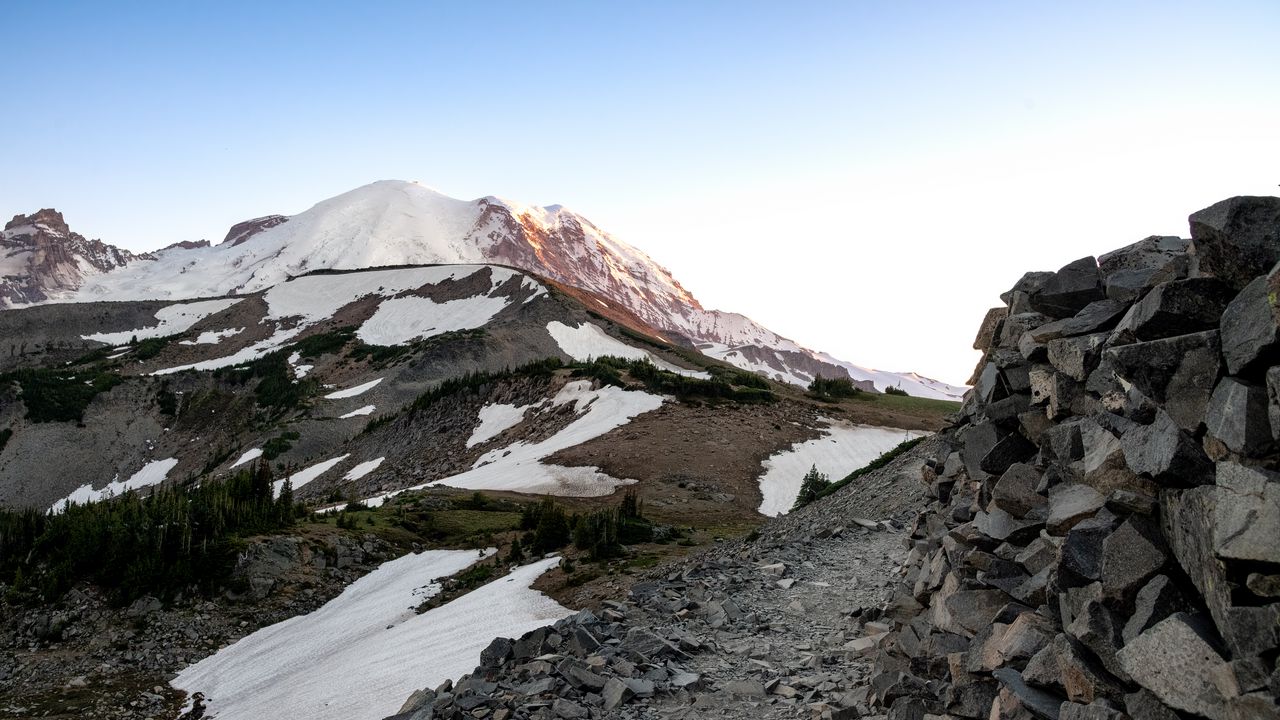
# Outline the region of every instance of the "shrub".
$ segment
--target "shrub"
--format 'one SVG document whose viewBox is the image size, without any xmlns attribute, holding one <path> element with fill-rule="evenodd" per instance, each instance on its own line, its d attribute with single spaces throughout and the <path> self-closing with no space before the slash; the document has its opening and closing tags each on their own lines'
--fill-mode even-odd
<svg viewBox="0 0 1280 720">
<path fill-rule="evenodd" d="M 884 389 L 884 393 L 888 395 L 907 396 L 908 393 L 900 388 L 895 386 L 889 386 Z"/>
<path fill-rule="evenodd" d="M 813 393 L 821 397 L 836 399 L 854 397 L 860 394 L 861 390 L 855 386 L 850 378 L 825 378 L 819 373 L 807 388 Z"/>
<path fill-rule="evenodd" d="M 300 434 L 295 431 L 286 431 L 277 436 L 266 441 L 263 446 L 263 457 L 268 460 L 273 460 L 287 451 L 292 448 L 292 441 L 300 439 Z"/>
<path fill-rule="evenodd" d="M 802 480 L 802 484 L 792 510 L 796 510 L 812 502 L 822 496 L 822 492 L 831 485 L 828 475 L 821 473 L 814 464 Z"/>
</svg>

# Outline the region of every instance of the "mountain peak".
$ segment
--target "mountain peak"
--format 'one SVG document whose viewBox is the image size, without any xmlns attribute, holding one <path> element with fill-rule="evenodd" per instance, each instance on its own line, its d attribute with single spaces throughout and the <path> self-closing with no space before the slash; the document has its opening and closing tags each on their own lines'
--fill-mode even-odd
<svg viewBox="0 0 1280 720">
<path fill-rule="evenodd" d="M 61 212 L 51 208 L 44 208 L 30 215 L 16 214 L 5 226 L 5 231 L 13 231 L 29 226 L 35 229 L 40 229 L 55 235 L 66 236 L 70 235 L 70 230 Z"/>
</svg>

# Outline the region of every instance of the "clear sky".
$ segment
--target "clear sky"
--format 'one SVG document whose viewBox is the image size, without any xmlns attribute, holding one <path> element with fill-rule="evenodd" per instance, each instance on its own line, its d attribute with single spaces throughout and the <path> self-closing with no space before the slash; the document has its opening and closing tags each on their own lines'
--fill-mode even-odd
<svg viewBox="0 0 1280 720">
<path fill-rule="evenodd" d="M 235 221 L 270 213 L 294 214 L 329 196 L 381 178 L 418 180 L 457 198 L 497 195 L 528 203 L 566 205 L 656 258 L 708 306 L 742 312 L 801 343 L 861 364 L 963 382 L 978 358 L 969 347 L 982 314 L 1027 269 L 1049 269 L 1156 234 L 1186 234 L 1186 214 L 1233 194 L 1280 194 L 1280 2 L 1147 3 L 765 2 L 528 3 L 329 2 L 1 3 L 0 212 L 12 214 L 56 206 L 81 233 L 140 251 L 199 237 L 217 241 Z"/>
</svg>

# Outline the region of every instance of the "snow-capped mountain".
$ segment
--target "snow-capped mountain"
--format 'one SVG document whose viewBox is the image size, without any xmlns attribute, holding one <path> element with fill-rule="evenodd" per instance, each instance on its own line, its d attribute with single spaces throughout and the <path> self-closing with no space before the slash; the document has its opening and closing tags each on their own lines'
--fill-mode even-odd
<svg viewBox="0 0 1280 720">
<path fill-rule="evenodd" d="M 146 255 L 137 255 L 97 240 L 89 240 L 69 229 L 61 213 L 51 209 L 43 209 L 29 216 L 18 215 L 6 224 L 0 236 L 0 306 L 32 304 L 46 301 L 53 297 L 61 297 L 79 288 L 86 278 L 126 266 L 139 260 L 152 258 Z"/>
<path fill-rule="evenodd" d="M 646 254 L 602 230 L 583 217 L 560 206 L 532 207 L 491 196 L 471 201 L 454 199 L 413 182 L 379 181 L 329 199 L 298 215 L 257 218 L 234 226 L 223 243 L 210 247 L 174 247 L 119 263 L 119 267 L 62 279 L 39 296 L 14 296 L 7 304 L 103 300 L 179 299 L 256 292 L 313 270 L 425 264 L 499 263 L 525 269 L 614 301 L 672 341 L 690 343 L 706 354 L 783 381 L 806 385 L 818 374 L 872 382 L 878 390 L 892 385 L 918 396 L 959 399 L 964 389 L 906 373 L 887 373 L 857 366 L 802 347 L 739 314 L 708 310 L 665 269 Z"/>
</svg>

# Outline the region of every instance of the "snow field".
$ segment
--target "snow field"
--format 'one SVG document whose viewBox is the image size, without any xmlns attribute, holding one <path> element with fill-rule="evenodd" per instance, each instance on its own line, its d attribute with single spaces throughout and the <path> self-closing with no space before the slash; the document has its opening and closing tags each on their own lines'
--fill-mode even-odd
<svg viewBox="0 0 1280 720">
<path fill-rule="evenodd" d="M 793 444 L 790 449 L 776 453 L 763 462 L 764 473 L 758 478 L 763 499 L 758 512 L 768 516 L 776 516 L 789 512 L 793 506 L 802 484 L 805 475 L 814 465 L 833 482 L 864 466 L 904 441 L 928 434 L 923 432 L 871 426 L 857 426 L 826 420 L 829 424 L 822 437 L 801 443 Z"/>
<path fill-rule="evenodd" d="M 149 462 L 123 482 L 118 481 L 118 476 L 100 490 L 94 490 L 91 484 L 82 485 L 65 498 L 54 503 L 50 510 L 55 513 L 63 512 L 69 502 L 80 504 L 108 499 L 129 490 L 152 486 L 162 483 L 166 479 L 167 473 L 179 463 L 176 457 Z"/>
<path fill-rule="evenodd" d="M 372 316 L 361 325 L 355 335 L 368 344 L 386 346 L 398 345 L 448 332 L 482 327 L 512 302 L 506 297 L 477 296 L 437 303 L 426 297 L 408 296 L 383 301 Z"/>
<path fill-rule="evenodd" d="M 646 359 L 659 368 L 682 375 L 702 379 L 709 379 L 710 375 L 705 372 L 685 369 L 665 361 L 643 349 L 629 345 L 609 335 L 602 329 L 593 323 L 585 322 L 576 329 L 558 321 L 553 321 L 547 324 L 547 330 L 563 351 L 576 361 L 583 362 L 596 358 L 606 356 L 620 357 L 631 360 Z"/>
<path fill-rule="evenodd" d="M 358 464 L 346 473 L 343 477 L 343 481 L 353 481 L 361 478 L 377 469 L 384 461 L 386 457 L 378 457 L 378 458 Z"/>
<path fill-rule="evenodd" d="M 226 298 L 170 305 L 157 310 L 154 317 L 160 322 L 154 326 L 124 331 L 81 335 L 82 339 L 95 341 L 112 345 L 118 345 L 130 342 L 134 338 L 140 340 L 176 334 L 186 331 L 201 320 L 224 310 L 241 301 L 241 298 Z"/>
<path fill-rule="evenodd" d="M 571 614 L 569 610 L 529 587 L 538 576 L 559 562 L 558 558 L 545 559 L 523 567 L 445 605 L 418 616 L 412 608 L 440 591 L 434 580 L 461 571 L 479 559 L 475 551 L 438 550 L 407 556 L 388 562 L 346 588 L 340 595 L 316 611 L 262 629 L 180 672 L 171 684 L 190 693 L 203 692 L 210 703 L 208 717 L 220 720 L 376 720 L 394 714 L 411 692 L 472 671 L 479 663 L 479 654 L 495 635 L 513 637 Z"/>
</svg>

